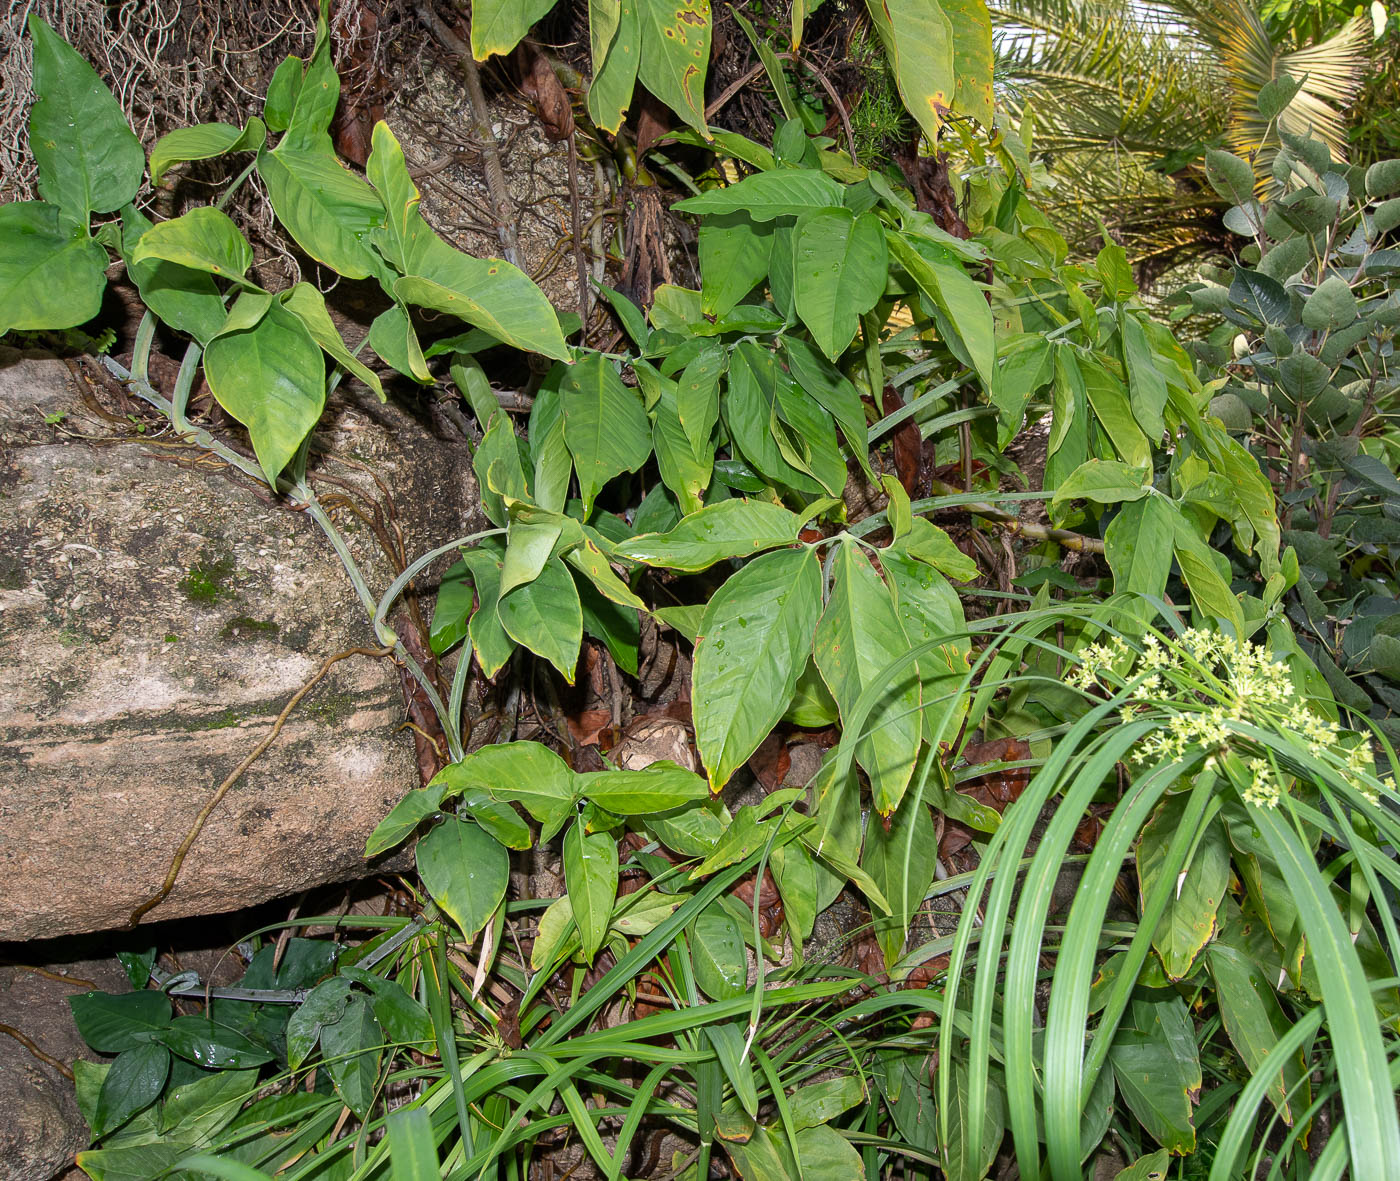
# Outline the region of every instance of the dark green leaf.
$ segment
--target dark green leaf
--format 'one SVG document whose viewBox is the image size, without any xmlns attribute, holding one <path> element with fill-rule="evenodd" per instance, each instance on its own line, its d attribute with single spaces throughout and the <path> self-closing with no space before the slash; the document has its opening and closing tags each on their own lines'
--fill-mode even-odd
<svg viewBox="0 0 1400 1181">
<path fill-rule="evenodd" d="M 564 837 L 563 856 L 566 887 L 579 933 L 584 957 L 590 962 L 601 946 L 609 927 L 618 884 L 618 856 L 616 839 L 608 833 L 586 833 L 581 819 L 570 826 Z"/>
<path fill-rule="evenodd" d="M 103 1137 L 156 1100 L 164 1087 L 170 1068 L 170 1052 L 164 1045 L 145 1043 L 124 1051 L 113 1061 L 99 1092 L 92 1132 L 95 1139 Z"/>
<path fill-rule="evenodd" d="M 170 1000 L 163 994 L 150 989 L 122 994 L 94 992 L 68 998 L 78 1031 L 90 1048 L 100 1053 L 115 1054 L 149 1042 L 153 1036 L 169 1026 L 172 1017 Z"/>
<path fill-rule="evenodd" d="M 417 866 L 426 888 L 440 908 L 451 917 L 467 940 L 472 939 L 490 919 L 504 897 L 508 880 L 509 860 L 505 847 L 476 824 L 450 816 L 422 838 L 417 846 Z"/>
<path fill-rule="evenodd" d="M 362 1119 L 367 1116 L 375 1094 L 384 1037 L 367 998 L 357 995 L 350 999 L 340 1020 L 323 1028 L 321 1032 L 322 1059 L 338 1094 L 345 1104 Z"/>
</svg>

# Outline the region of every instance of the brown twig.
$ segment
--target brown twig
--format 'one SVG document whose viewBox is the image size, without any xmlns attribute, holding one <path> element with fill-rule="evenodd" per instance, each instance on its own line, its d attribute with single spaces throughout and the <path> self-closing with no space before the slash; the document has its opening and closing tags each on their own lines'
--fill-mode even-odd
<svg viewBox="0 0 1400 1181">
<path fill-rule="evenodd" d="M 174 854 L 167 874 L 160 888 L 133 910 L 128 922 L 129 927 L 136 927 L 143 916 L 166 899 L 173 888 L 188 854 L 211 815 L 238 780 L 273 743 L 293 710 L 337 662 L 358 655 L 382 658 L 393 654 L 393 649 L 356 647 L 332 655 L 326 658 L 309 680 L 298 689 L 276 719 L 270 732 L 239 764 L 221 784 L 199 814 Z"/>
<path fill-rule="evenodd" d="M 845 106 L 834 86 L 824 73 L 810 62 L 800 61 L 796 55 L 788 52 L 779 52 L 774 55 L 777 60 L 800 64 L 810 71 L 827 93 L 834 105 L 841 121 L 852 163 L 858 163 L 857 151 L 852 126 Z M 761 61 L 729 86 L 704 109 L 706 123 L 741 90 L 760 74 L 766 72 L 766 67 Z"/>
<path fill-rule="evenodd" d="M 49 1065 L 58 1071 L 70 1082 L 74 1081 L 74 1075 L 71 1069 L 62 1062 L 43 1051 L 29 1038 L 18 1030 L 6 1024 L 0 1024 L 0 1033 L 7 1035 L 17 1041 L 37 1059 Z"/>
<path fill-rule="evenodd" d="M 419 0 L 414 9 L 424 24 L 444 47 L 458 57 L 466 86 L 476 136 L 481 146 L 483 171 L 506 261 L 518 267 L 520 260 L 514 205 L 506 181 L 498 145 L 491 124 L 489 109 L 480 77 L 480 73 L 469 44 L 440 17 L 429 0 Z"/>
</svg>

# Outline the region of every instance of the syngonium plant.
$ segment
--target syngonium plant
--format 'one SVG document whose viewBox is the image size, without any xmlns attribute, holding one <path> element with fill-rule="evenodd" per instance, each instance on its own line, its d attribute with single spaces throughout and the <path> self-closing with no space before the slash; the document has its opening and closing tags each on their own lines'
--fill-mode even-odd
<svg viewBox="0 0 1400 1181">
<path fill-rule="evenodd" d="M 1250 161 L 1220 151 L 1207 157 L 1210 180 L 1234 205 L 1226 216 L 1226 226 L 1247 240 L 1233 268 L 1209 271 L 1207 280 L 1188 291 L 1193 307 L 1225 319 L 1197 351 L 1204 363 L 1227 372 L 1211 410 L 1235 435 L 1248 443 L 1279 495 L 1284 542 L 1296 552 L 1300 577 L 1287 599 L 1287 610 L 1309 655 L 1317 662 L 1342 706 L 1399 737 L 1400 683 L 1400 523 L 1400 439 L 1393 422 L 1400 382 L 1393 346 L 1400 323 L 1400 251 L 1393 246 L 1400 215 L 1400 161 L 1383 161 L 1364 169 L 1336 161 L 1321 141 L 1284 132 L 1268 188 L 1256 187 Z"/>
</svg>

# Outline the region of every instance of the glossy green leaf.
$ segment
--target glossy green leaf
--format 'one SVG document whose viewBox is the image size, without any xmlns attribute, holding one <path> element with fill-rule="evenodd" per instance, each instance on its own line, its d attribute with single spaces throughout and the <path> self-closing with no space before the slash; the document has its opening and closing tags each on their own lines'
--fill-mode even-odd
<svg viewBox="0 0 1400 1181">
<path fill-rule="evenodd" d="M 375 318 L 370 327 L 369 344 L 376 354 L 394 370 L 423 384 L 431 384 L 434 379 L 428 368 L 414 328 L 403 305 L 396 302 Z"/>
<path fill-rule="evenodd" d="M 358 995 L 350 999 L 340 1020 L 323 1028 L 321 1032 L 322 1059 L 337 1093 L 347 1106 L 362 1119 L 367 1116 L 375 1096 L 384 1037 L 367 998 Z"/>
<path fill-rule="evenodd" d="M 122 1125 L 132 1116 L 154 1102 L 163 1089 L 170 1070 L 171 1053 L 164 1045 L 146 1042 L 121 1052 L 112 1063 L 99 1092 L 92 1132 L 94 1138 L 100 1138 Z"/>
<path fill-rule="evenodd" d="M 207 1069 L 242 1069 L 261 1065 L 273 1059 L 273 1053 L 262 1044 L 231 1025 L 202 1016 L 178 1016 L 156 1038 L 176 1054 Z"/>
<path fill-rule="evenodd" d="M 623 384 L 615 369 L 601 354 L 591 353 L 570 367 L 559 384 L 566 442 L 574 458 L 586 517 L 591 514 L 594 498 L 607 481 L 625 471 L 635 471 L 651 454 L 651 429 L 637 395 Z"/>
<path fill-rule="evenodd" d="M 524 501 L 529 495 L 516 434 L 510 419 L 502 412 L 498 412 L 485 433 L 473 457 L 473 469 L 477 479 L 483 512 L 493 524 L 503 528 L 509 524 L 509 517 L 503 497 Z"/>
<path fill-rule="evenodd" d="M 488 538 L 472 550 L 464 552 L 463 560 L 469 571 L 476 590 L 478 606 L 472 614 L 468 630 L 475 654 L 484 674 L 494 678 L 515 650 L 515 644 L 502 626 L 497 610 L 500 577 L 503 566 L 503 546 L 498 538 Z"/>
<path fill-rule="evenodd" d="M 993 44 L 992 21 L 985 0 L 939 0 L 939 6 L 949 22 L 952 40 L 955 80 L 953 110 L 959 114 L 972 116 L 988 131 L 995 126 L 993 90 Z"/>
<path fill-rule="evenodd" d="M 865 469 L 869 470 L 867 453 L 869 449 L 865 409 L 853 384 L 832 364 L 801 337 L 790 334 L 782 341 L 790 375 L 801 390 L 814 399 L 829 413 L 840 428 L 849 449 Z"/>
<path fill-rule="evenodd" d="M 1148 496 L 1124 504 L 1105 531 L 1105 555 L 1114 579 L 1114 592 L 1133 592 L 1153 596 L 1162 596 L 1171 567 L 1174 532 L 1174 510 L 1165 497 Z"/>
<path fill-rule="evenodd" d="M 896 603 L 899 619 L 909 643 L 915 646 L 938 640 L 938 646 L 919 656 L 916 666 L 923 702 L 924 738 L 931 745 L 953 741 L 968 706 L 968 695 L 962 684 L 970 665 L 970 641 L 966 634 L 966 622 L 960 596 L 935 569 L 897 551 L 892 545 L 881 555 L 886 579 Z"/>
<path fill-rule="evenodd" d="M 508 881 L 509 859 L 505 847 L 474 823 L 450 816 L 425 835 L 417 845 L 417 868 L 430 895 L 459 928 L 466 939 L 471 940 L 490 919 L 504 897 Z"/>
<path fill-rule="evenodd" d="M 281 225 L 308 255 L 348 278 L 358 279 L 382 273 L 382 264 L 369 247 L 371 232 L 385 221 L 385 208 L 367 183 L 339 163 L 333 154 L 321 150 L 295 151 L 284 144 L 271 152 L 265 148 L 258 153 L 258 171 Z"/>
<path fill-rule="evenodd" d="M 294 55 L 287 55 L 276 67 L 268 84 L 265 97 L 263 115 L 268 128 L 276 133 L 285 131 L 290 121 L 303 81 L 305 64 L 302 59 Z"/>
<path fill-rule="evenodd" d="M 1179 981 L 1189 974 L 1199 954 L 1216 933 L 1217 914 L 1230 878 L 1230 853 L 1223 826 L 1218 821 L 1203 832 L 1186 868 L 1177 876 L 1176 884 L 1152 940 L 1169 979 Z M 1147 897 L 1165 869 L 1165 859 L 1170 843 L 1170 835 L 1182 821 L 1188 796 L 1184 793 L 1165 799 L 1143 830 L 1136 857 L 1142 897 Z"/>
<path fill-rule="evenodd" d="M 685 518 L 666 534 L 642 534 L 616 547 L 619 555 L 647 565 L 686 571 L 700 571 L 726 558 L 751 556 L 766 549 L 794 544 L 801 526 L 801 519 L 794 513 L 771 502 L 743 499 L 731 499 L 708 506 Z"/>
<path fill-rule="evenodd" d="M 904 268 L 915 283 L 943 313 L 959 336 L 977 374 L 985 389 L 994 389 L 996 384 L 996 357 L 995 324 L 991 309 L 979 287 L 958 264 L 932 262 L 922 254 L 901 234 L 888 230 L 885 234 L 890 256 Z"/>
<path fill-rule="evenodd" d="M 461 253 L 434 235 L 423 248 L 417 272 L 394 282 L 394 295 L 405 302 L 449 314 L 483 329 L 506 344 L 558 360 L 568 360 L 570 355 L 554 310 L 541 290 L 520 269 L 500 259 L 479 259 Z"/>
<path fill-rule="evenodd" d="M 742 996 L 746 990 L 748 974 L 747 955 L 743 936 L 738 920 L 716 901 L 704 909 L 694 920 L 691 954 L 697 984 L 706 995 L 717 1001 Z"/>
<path fill-rule="evenodd" d="M 937 144 L 942 121 L 954 102 L 955 74 L 953 31 L 951 23 L 939 5 L 920 0 L 866 0 L 873 25 L 893 66 L 897 87 L 906 107 L 930 142 Z"/>
<path fill-rule="evenodd" d="M 756 223 L 743 213 L 706 217 L 698 231 L 698 249 L 702 280 L 702 308 L 707 315 L 717 316 L 727 313 L 767 276 L 772 245 L 772 224 Z"/>
<path fill-rule="evenodd" d="M 1030 399 L 1054 378 L 1054 351 L 1052 344 L 1039 335 L 1026 335 L 1013 338 L 1009 346 L 1003 341 L 1002 353 L 990 393 L 991 401 L 998 409 L 998 447 L 1004 449 L 1020 431 Z"/>
<path fill-rule="evenodd" d="M 828 1123 L 866 1098 L 867 1088 L 862 1078 L 853 1073 L 835 1078 L 804 1085 L 789 1098 L 794 1124 L 800 1130 Z"/>
<path fill-rule="evenodd" d="M 149 168 L 152 185 L 158 185 L 168 170 L 181 163 L 216 158 L 235 151 L 256 151 L 265 144 L 267 129 L 262 120 L 255 116 L 250 118 L 244 128 L 217 122 L 176 129 L 162 136 L 150 150 Z"/>
<path fill-rule="evenodd" d="M 189 334 L 203 346 L 224 327 L 226 311 L 218 289 L 210 273 L 158 259 L 138 263 L 134 257 L 135 249 L 145 233 L 152 229 L 152 223 L 132 205 L 122 209 L 123 251 L 128 276 L 135 284 L 146 307 L 171 328 Z"/>
<path fill-rule="evenodd" d="M 333 158 L 333 148 L 329 133 L 340 96 L 340 80 L 333 63 L 327 16 L 330 9 L 322 5 L 317 19 L 315 41 L 300 84 L 296 87 L 287 121 L 287 130 L 278 148 L 299 152 L 317 152 Z"/>
<path fill-rule="evenodd" d="M 319 1041 L 323 1027 L 337 1023 L 345 1014 L 351 993 L 351 981 L 337 975 L 316 985 L 286 1021 L 286 1039 L 288 1064 L 294 1071 L 304 1062 Z"/>
<path fill-rule="evenodd" d="M 1090 358 L 1080 358 L 1078 369 L 1083 379 L 1087 399 L 1096 419 L 1123 462 L 1133 467 L 1150 467 L 1152 463 L 1152 450 L 1137 413 L 1138 401 L 1136 394 L 1131 397 L 1123 382 L 1105 366 Z M 1162 394 L 1165 400 L 1166 388 L 1163 383 Z"/>
<path fill-rule="evenodd" d="M 518 643 L 547 660 L 572 684 L 582 640 L 582 612 L 578 591 L 568 570 L 559 558 L 549 558 L 534 581 L 502 595 L 497 604 L 497 614 L 507 635 Z"/>
<path fill-rule="evenodd" d="M 825 356 L 835 361 L 852 342 L 862 314 L 868 312 L 884 294 L 888 259 L 882 225 L 872 212 L 857 216 L 847 209 L 827 209 L 809 213 L 797 222 L 794 241 L 794 298 L 796 310 Z"/>
<path fill-rule="evenodd" d="M 679 415 L 677 398 L 672 383 L 659 379 L 663 383 L 653 413 L 652 441 L 659 472 L 664 483 L 675 495 L 683 514 L 697 513 L 703 506 L 703 496 L 711 481 L 714 452 L 706 445 L 695 447 L 686 432 Z"/>
<path fill-rule="evenodd" d="M 632 99 L 640 53 L 640 28 L 635 0 L 589 0 L 589 27 L 594 73 L 588 88 L 587 107 L 589 115 L 596 125 L 615 135 L 625 118 Z"/>
<path fill-rule="evenodd" d="M 738 450 L 734 457 L 743 459 L 759 474 L 772 484 L 808 494 L 818 494 L 823 486 L 810 475 L 810 465 L 801 453 L 803 440 L 793 437 L 779 411 L 779 370 L 773 354 L 749 341 L 742 341 L 731 355 L 727 396 L 723 401 L 724 420 L 732 442 Z"/>
<path fill-rule="evenodd" d="M 211 1136 L 233 1121 L 247 1102 L 258 1090 L 256 1067 L 241 1071 L 224 1071 L 202 1075 L 194 1081 L 171 1087 L 166 1093 L 160 1109 L 161 1132 L 168 1134 L 178 1131 L 181 1135 Z"/>
<path fill-rule="evenodd" d="M 1150 493 L 1151 468 L 1131 467 L 1121 461 L 1090 459 L 1070 473 L 1060 484 L 1051 503 L 1054 509 L 1072 499 L 1086 499 L 1099 504 L 1111 504 L 1142 499 Z"/>
<path fill-rule="evenodd" d="M 703 133 L 707 130 L 704 116 L 706 79 L 710 53 L 711 19 L 709 0 L 634 0 L 637 6 L 640 37 L 640 54 L 638 62 L 638 78 L 647 89 L 692 127 Z"/>
<path fill-rule="evenodd" d="M 781 367 L 775 365 L 773 374 L 775 401 L 770 429 L 784 459 L 795 468 L 811 475 L 833 499 L 841 496 L 848 478 L 846 463 L 840 451 L 833 419 L 817 400 L 807 395 Z"/>
<path fill-rule="evenodd" d="M 721 215 L 741 213 L 756 221 L 769 221 L 776 217 L 798 215 L 812 210 L 841 206 L 843 193 L 841 186 L 820 171 L 783 169 L 752 174 L 734 184 L 712 190 L 676 203 L 672 208 L 678 211 L 700 215 Z"/>
<path fill-rule="evenodd" d="M 1237 637 L 1244 634 L 1243 612 L 1239 600 L 1231 589 L 1226 573 L 1217 565 L 1216 554 L 1201 537 L 1195 527 L 1176 507 L 1172 506 L 1174 553 L 1191 596 L 1193 604 L 1203 615 L 1224 620 L 1232 626 Z M 1229 561 L 1220 556 L 1227 569 Z"/>
<path fill-rule="evenodd" d="M 224 409 L 247 427 L 258 461 L 272 485 L 322 414 L 325 397 L 324 365 L 321 350 L 299 318 L 272 301 L 260 319 L 245 329 L 235 317 L 242 306 L 255 313 L 259 301 L 244 293 L 230 317 L 230 326 L 209 342 L 204 358 L 205 376 L 214 395 Z"/>
<path fill-rule="evenodd" d="M 856 758 L 870 777 L 876 809 L 885 816 L 897 809 L 912 774 L 921 739 L 921 696 L 916 672 L 907 666 L 892 676 L 884 670 L 897 657 L 908 650 L 909 643 L 891 595 L 862 552 L 851 542 L 842 542 L 831 563 L 831 587 L 827 605 L 817 628 L 814 648 L 815 660 L 845 719 L 869 686 L 878 684 L 884 693 L 870 714 L 856 745 Z"/>
<path fill-rule="evenodd" d="M 34 330 L 66 328 L 83 324 L 99 313 L 106 282 L 107 255 L 98 243 L 62 224 L 58 207 L 41 202 L 18 202 L 0 206 L 0 335 L 13 329 Z"/>
<path fill-rule="evenodd" d="M 735 573 L 711 598 L 701 621 L 694 661 L 694 709 L 697 747 L 713 790 L 719 790 L 776 726 L 792 698 L 798 676 L 806 665 L 814 629 L 821 611 L 821 569 L 815 552 L 807 550 L 784 550 L 759 557 Z"/>
<path fill-rule="evenodd" d="M 583 820 L 576 820 L 566 832 L 563 843 L 563 859 L 566 887 L 579 933 L 584 957 L 590 962 L 600 948 L 609 928 L 618 882 L 618 856 L 616 838 L 607 833 L 585 833 Z"/>
<path fill-rule="evenodd" d="M 327 310 L 324 297 L 314 285 L 302 281 L 280 295 L 283 305 L 300 319 L 316 342 L 335 362 L 370 388 L 382 402 L 387 400 L 378 376 L 358 359 L 347 347 Z"/>
<path fill-rule="evenodd" d="M 197 207 L 182 216 L 156 224 L 142 236 L 133 252 L 133 260 L 138 263 L 154 259 L 164 260 L 220 276 L 243 276 L 253 262 L 252 251 L 242 234 L 226 214 L 212 207 Z"/>
<path fill-rule="evenodd" d="M 1216 995 L 1222 1022 L 1231 1042 L 1250 1071 L 1259 1071 L 1281 1037 L 1288 1031 L 1290 1023 L 1280 1004 L 1272 982 L 1266 978 L 1258 963 L 1241 949 L 1224 942 L 1215 942 L 1207 950 L 1205 958 L 1216 986 Z M 1305 1064 L 1302 1055 L 1293 1055 L 1279 1062 L 1276 1058 L 1269 1063 L 1274 1072 L 1266 1093 L 1286 1124 L 1293 1125 L 1297 1110 L 1306 1109 L 1311 1094 L 1307 1083 L 1295 1091 L 1296 1085 L 1304 1079 Z"/>
<path fill-rule="evenodd" d="M 112 994 L 95 991 L 69 998 L 69 1005 L 79 1033 L 90 1048 L 100 1053 L 115 1054 L 148 1042 L 151 1035 L 167 1028 L 171 1019 L 171 1003 L 164 994 L 150 989 L 128 993 Z"/>
<path fill-rule="evenodd" d="M 959 581 L 969 581 L 979 576 L 980 572 L 974 560 L 960 550 L 944 530 L 921 517 L 916 517 L 912 519 L 910 535 L 902 541 L 903 551 L 910 557 L 933 567 L 946 575 Z"/>
<path fill-rule="evenodd" d="M 573 812 L 575 802 L 575 775 L 559 756 L 539 743 L 531 741 L 487 745 L 441 770 L 432 782 L 455 792 L 481 787 L 500 800 L 519 803 L 538 821 L 547 826 L 557 826 L 557 821 Z"/>
<path fill-rule="evenodd" d="M 860 865 L 876 883 L 891 907 L 891 915 L 879 917 L 875 923 L 875 935 L 883 954 L 886 969 L 892 968 L 904 950 L 910 927 L 934 878 L 938 839 L 929 808 L 915 791 L 906 794 L 890 820 L 888 830 L 877 817 L 868 822 Z"/>
<path fill-rule="evenodd" d="M 365 858 L 373 858 L 395 847 L 410 837 L 423 821 L 434 815 L 441 807 L 443 796 L 443 787 L 439 786 L 410 789 L 376 827 L 367 840 L 364 854 Z"/>
<path fill-rule="evenodd" d="M 479 61 L 484 61 L 493 54 L 502 55 L 510 53 L 529 31 L 531 27 L 553 7 L 554 0 L 474 0 L 471 11 L 471 45 L 473 56 Z"/>
<path fill-rule="evenodd" d="M 1178 1155 L 1192 1152 L 1197 1144 L 1192 1110 L 1199 1097 L 1202 1080 L 1195 1032 L 1184 1000 L 1174 995 L 1160 1001 L 1135 1000 L 1129 1009 L 1131 1021 L 1120 1028 L 1107 1055 L 1125 1104 L 1159 1144 Z"/>
<path fill-rule="evenodd" d="M 89 213 L 111 213 L 131 201 L 140 186 L 145 164 L 145 155 L 122 110 L 95 70 L 43 20 L 31 12 L 27 22 L 32 45 L 32 82 L 35 99 L 29 114 L 30 149 L 38 169 L 38 193 L 44 200 L 60 208 L 67 219 L 86 227 Z"/>
<path fill-rule="evenodd" d="M 1167 382 L 1157 367 L 1147 336 L 1139 319 L 1133 314 L 1121 313 L 1119 319 L 1124 358 L 1128 376 L 1132 410 L 1137 422 L 1149 440 L 1160 443 L 1165 431 L 1163 413 L 1167 400 Z"/>
<path fill-rule="evenodd" d="M 676 390 L 677 413 L 687 438 L 696 454 L 708 449 L 712 431 L 718 419 L 719 397 L 719 382 L 727 364 L 726 350 L 717 343 L 711 342 L 705 346 L 687 366 L 677 381 Z"/>
<path fill-rule="evenodd" d="M 610 770 L 578 774 L 575 779 L 575 791 L 605 810 L 619 816 L 645 816 L 655 812 L 665 812 L 708 797 L 708 787 L 702 777 L 668 760 L 661 760 L 639 770 Z"/>
</svg>

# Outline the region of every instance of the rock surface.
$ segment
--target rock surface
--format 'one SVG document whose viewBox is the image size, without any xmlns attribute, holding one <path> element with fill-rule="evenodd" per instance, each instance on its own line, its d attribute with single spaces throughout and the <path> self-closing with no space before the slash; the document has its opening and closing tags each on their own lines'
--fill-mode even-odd
<svg viewBox="0 0 1400 1181">
<path fill-rule="evenodd" d="M 346 648 L 375 645 L 363 608 L 316 522 L 275 502 L 240 474 L 150 429 L 139 437 L 101 385 L 82 384 L 62 361 L 0 349 L 0 863 L 9 896 L 0 916 L 0 942 L 117 927 L 162 882 L 177 846 L 217 786 L 270 730 L 279 711 L 325 657 Z M 395 730 L 405 716 L 398 671 L 383 660 L 355 656 L 336 664 L 214 812 L 170 896 L 149 918 L 214 913 L 366 873 L 361 853 L 367 832 L 418 778 L 411 739 Z M 328 507 L 347 495 L 370 520 L 391 491 L 409 556 L 480 527 L 467 450 L 368 393 L 347 393 L 333 402 L 315 436 L 329 454 L 314 460 L 318 493 Z M 335 516 L 374 594 L 382 592 L 395 573 L 367 521 L 342 504 Z"/>
</svg>

